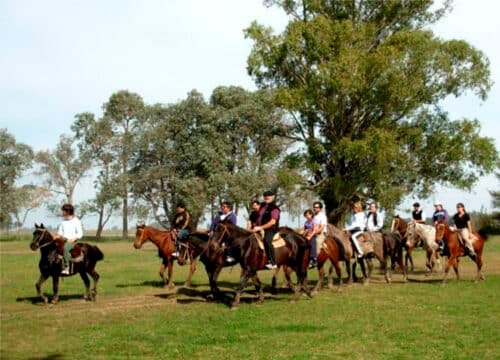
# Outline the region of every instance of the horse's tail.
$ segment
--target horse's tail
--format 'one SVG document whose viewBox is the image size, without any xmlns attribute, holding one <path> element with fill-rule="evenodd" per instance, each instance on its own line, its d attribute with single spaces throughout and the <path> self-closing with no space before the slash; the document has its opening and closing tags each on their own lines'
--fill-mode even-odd
<svg viewBox="0 0 500 360">
<path fill-rule="evenodd" d="M 88 252 L 87 255 L 89 258 L 90 259 L 97 261 L 103 260 L 104 259 L 104 255 L 100 249 L 97 246 L 89 245 L 87 249 Z"/>
<path fill-rule="evenodd" d="M 486 241 L 488 239 L 488 235 L 486 231 L 484 229 L 480 229 L 477 231 L 480 236 Z"/>
</svg>

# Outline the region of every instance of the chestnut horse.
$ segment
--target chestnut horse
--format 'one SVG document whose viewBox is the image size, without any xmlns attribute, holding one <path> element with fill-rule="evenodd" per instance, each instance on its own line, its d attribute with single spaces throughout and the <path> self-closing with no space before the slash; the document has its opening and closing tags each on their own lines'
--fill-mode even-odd
<svg viewBox="0 0 500 360">
<path fill-rule="evenodd" d="M 223 221 L 218 223 L 211 241 L 214 249 L 209 248 L 207 252 L 209 257 L 214 256 L 210 253 L 221 253 L 223 243 L 233 248 L 233 255 L 240 264 L 242 268 L 239 288 L 237 288 L 235 297 L 232 303 L 233 308 L 238 307 L 242 293 L 249 279 L 252 279 L 258 294 L 258 302 L 262 303 L 264 299 L 261 283 L 256 272 L 265 269 L 267 258 L 265 252 L 260 248 L 256 235 L 227 221 Z M 277 232 L 285 241 L 285 245 L 274 249 L 276 257 L 276 263 L 280 266 L 286 265 L 291 268 L 296 272 L 298 281 L 294 291 L 294 296 L 291 301 L 295 303 L 303 290 L 309 297 L 313 297 L 307 285 L 307 270 L 309 258 L 309 244 L 307 239 L 290 228 L 284 227 L 280 227 Z"/>
<path fill-rule="evenodd" d="M 136 236 L 133 244 L 136 249 L 140 249 L 145 242 L 149 240 L 157 246 L 158 250 L 158 254 L 162 261 L 159 274 L 163 281 L 165 287 L 174 288 L 175 286 L 172 279 L 173 265 L 174 257 L 173 259 L 172 254 L 175 250 L 175 243 L 170 231 L 162 231 L 146 225 L 136 225 Z M 166 267 L 168 269 L 167 278 L 164 275 Z"/>
<path fill-rule="evenodd" d="M 53 295 L 52 304 L 57 304 L 59 297 L 59 280 L 63 266 L 62 260 L 58 254 L 58 246 L 57 242 L 49 231 L 45 229 L 43 223 L 39 226 L 35 223 L 35 229 L 30 247 L 34 251 L 40 248 L 41 257 L 39 263 L 40 277 L 36 285 L 37 293 L 45 304 L 49 301 L 43 294 L 41 288 L 42 284 L 50 277 L 52 277 L 53 283 Z M 73 268 L 71 274 L 65 276 L 71 276 L 79 273 L 85 285 L 84 300 L 95 300 L 97 293 L 96 287 L 99 279 L 99 275 L 95 270 L 96 263 L 103 259 L 104 255 L 97 246 L 84 243 L 77 243 L 73 249 L 78 248 L 83 256 L 82 260 L 77 262 L 73 262 Z M 90 281 L 86 273 L 91 275 L 94 281 L 94 286 L 90 290 Z"/>
<path fill-rule="evenodd" d="M 451 266 L 452 266 L 456 274 L 457 280 L 459 280 L 459 274 L 458 267 L 459 257 L 468 256 L 476 263 L 477 269 L 476 281 L 484 280 L 484 276 L 482 272 L 482 256 L 484 245 L 487 239 L 487 235 L 481 230 L 472 234 L 477 238 L 472 244 L 476 255 L 470 255 L 464 244 L 459 240 L 457 232 L 450 229 L 446 222 L 447 221 L 439 221 L 436 225 L 436 241 L 445 241 L 445 247 L 444 254 L 448 256 L 448 260 L 445 269 L 445 275 L 444 273 L 443 283 L 446 282 L 448 273 Z"/>
</svg>

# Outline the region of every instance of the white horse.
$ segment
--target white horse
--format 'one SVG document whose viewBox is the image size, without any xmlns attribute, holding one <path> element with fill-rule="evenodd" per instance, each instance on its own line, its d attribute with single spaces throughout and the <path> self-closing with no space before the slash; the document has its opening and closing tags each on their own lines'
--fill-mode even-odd
<svg viewBox="0 0 500 360">
<path fill-rule="evenodd" d="M 436 231 L 434 226 L 424 224 L 420 223 L 411 223 L 408 228 L 408 234 L 407 243 L 408 247 L 414 248 L 418 246 L 420 240 L 422 241 L 423 247 L 426 252 L 427 259 L 426 266 L 431 274 L 437 264 L 437 270 L 441 271 L 442 268 L 438 250 L 439 246 L 436 240 Z"/>
</svg>

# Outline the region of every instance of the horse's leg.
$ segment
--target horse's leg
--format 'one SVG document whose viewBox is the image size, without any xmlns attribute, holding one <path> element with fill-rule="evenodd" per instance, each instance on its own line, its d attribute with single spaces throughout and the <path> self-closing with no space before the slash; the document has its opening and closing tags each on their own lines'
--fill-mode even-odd
<svg viewBox="0 0 500 360">
<path fill-rule="evenodd" d="M 166 288 L 167 285 L 167 282 L 164 275 L 166 267 L 166 262 L 165 264 L 166 259 L 163 259 L 161 265 L 160 264 L 160 269 L 159 274 L 162 280 L 163 284 Z"/>
<path fill-rule="evenodd" d="M 81 272 L 80 270 L 80 275 L 85 285 L 85 291 L 83 297 L 84 300 L 89 300 L 90 292 L 90 281 L 85 271 L 83 269 Z"/>
<path fill-rule="evenodd" d="M 324 265 L 326 261 L 325 260 L 322 256 L 321 252 L 318 257 L 317 263 L 318 271 L 318 280 L 316 285 L 313 290 L 313 294 L 315 294 L 321 290 L 324 278 Z"/>
<path fill-rule="evenodd" d="M 262 304 L 264 301 L 264 295 L 261 282 L 257 275 L 257 273 L 255 273 L 255 274 L 252 278 L 257 294 L 258 294 L 257 301 L 258 304 Z"/>
<path fill-rule="evenodd" d="M 339 260 L 334 259 L 332 262 L 333 266 L 335 269 L 337 276 L 339 280 L 338 289 L 339 293 L 342 289 L 342 276 Z M 332 286 L 333 288 L 333 278 L 331 275 L 332 271 L 332 267 L 330 267 L 329 284 L 328 284 L 330 289 Z"/>
<path fill-rule="evenodd" d="M 236 291 L 234 299 L 232 303 L 232 309 L 236 309 L 239 305 L 241 296 L 241 292 L 245 289 L 248 279 L 250 275 L 249 270 L 245 270 L 242 275 L 240 279 L 240 283 L 239 286 Z M 253 276 L 256 276 L 256 272 L 255 275 Z"/>
<path fill-rule="evenodd" d="M 293 291 L 294 289 L 294 285 L 291 278 L 291 274 L 293 270 L 293 269 L 287 266 L 284 266 L 284 274 L 287 288 Z"/>
<path fill-rule="evenodd" d="M 453 266 L 456 276 L 456 279 L 459 280 L 460 280 L 458 267 L 459 259 L 460 258 L 456 257 Z"/>
<path fill-rule="evenodd" d="M 169 257 L 168 259 L 167 257 L 167 266 L 168 274 L 167 272 L 168 285 L 169 289 L 171 289 L 175 288 L 175 283 L 174 283 L 172 278 L 173 266 L 173 259 Z"/>
<path fill-rule="evenodd" d="M 446 283 L 447 278 L 449 270 L 454 260 L 454 259 L 451 254 L 446 264 L 444 272 L 443 283 Z"/>
<path fill-rule="evenodd" d="M 353 282 L 352 273 L 351 265 L 350 263 L 350 259 L 345 259 L 345 265 L 346 271 L 348 276 L 347 281 L 348 286 L 351 286 Z"/>
<path fill-rule="evenodd" d="M 59 293 L 58 295 L 59 289 L 59 276 L 55 275 L 53 277 L 52 275 L 53 285 L 53 298 L 51 302 L 53 304 L 57 304 L 59 297 Z"/>
<path fill-rule="evenodd" d="M 396 261 L 401 269 L 403 273 L 403 282 L 407 282 L 408 278 L 407 277 L 407 270 L 405 266 L 404 265 L 402 257 L 402 249 L 400 249 L 398 256 L 393 256 L 395 257 L 394 261 Z"/>
<path fill-rule="evenodd" d="M 47 279 L 47 277 L 45 277 L 41 274 L 39 279 L 35 284 L 38 296 L 42 299 L 43 303 L 45 303 L 45 305 L 48 301 L 47 297 L 44 296 L 41 289 L 42 285 Z"/>
<path fill-rule="evenodd" d="M 93 286 L 91 290 L 91 294 L 92 298 L 90 298 L 94 301 L 96 300 L 97 290 L 97 284 L 100 277 L 100 276 L 95 270 L 95 268 L 94 268 L 88 272 L 92 276 L 93 280 Z"/>
<path fill-rule="evenodd" d="M 383 257 L 383 261 L 381 264 L 381 265 L 384 269 L 385 272 L 384 275 L 386 282 L 387 283 L 391 283 L 392 279 L 391 278 L 391 270 L 389 266 L 387 264 L 387 257 Z M 396 262 L 395 261 L 395 260 L 391 254 L 391 264 Z"/>
<path fill-rule="evenodd" d="M 356 258 L 353 263 L 352 266 L 352 278 L 354 282 L 358 282 L 359 279 L 358 278 L 356 274 L 356 269 L 358 261 L 360 261 L 359 258 Z M 363 268 L 364 270 L 364 266 L 363 264 Z"/>
<path fill-rule="evenodd" d="M 197 260 L 193 260 L 190 265 L 190 268 L 187 280 L 185 281 L 184 286 L 186 288 L 190 288 L 191 286 L 192 279 L 193 275 L 196 270 L 196 268 Z"/>
<path fill-rule="evenodd" d="M 272 278 L 271 291 L 271 293 L 276 294 L 277 290 L 277 281 L 280 269 L 281 269 L 281 266 L 278 266 L 275 270 Z M 283 265 L 283 272 L 286 273 L 286 265 Z"/>
</svg>

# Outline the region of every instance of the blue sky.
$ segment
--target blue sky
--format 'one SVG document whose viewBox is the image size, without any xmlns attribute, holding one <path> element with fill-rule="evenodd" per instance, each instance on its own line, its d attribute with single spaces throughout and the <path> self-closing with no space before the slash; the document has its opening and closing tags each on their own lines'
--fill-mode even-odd
<svg viewBox="0 0 500 360">
<path fill-rule="evenodd" d="M 197 89 L 207 96 L 217 85 L 238 85 L 251 89 L 256 88 L 246 72 L 246 60 L 252 43 L 244 38 L 242 30 L 255 20 L 281 30 L 288 20 L 278 8 L 264 8 L 261 0 L 205 0 L 94 1 L 44 1 L 0 0 L 0 45 L 2 52 L 0 58 L 0 126 L 8 129 L 19 141 L 30 145 L 36 150 L 52 148 L 62 133 L 68 132 L 75 114 L 85 111 L 100 113 L 102 105 L 114 91 L 125 89 L 139 93 L 147 103 L 171 103 L 183 98 L 190 89 Z M 500 48 L 496 44 L 500 36 L 500 28 L 497 24 L 500 2 L 493 0 L 455 0 L 453 11 L 432 29 L 441 37 L 464 39 L 483 51 L 490 58 L 492 79 L 495 83 L 487 100 L 483 102 L 471 95 L 445 101 L 445 107 L 453 117 L 479 118 L 482 125 L 482 134 L 494 137 L 498 148 L 500 133 L 496 119 L 500 105 Z M 499 185 L 493 175 L 481 180 L 471 193 L 440 188 L 433 198 L 440 199 L 451 211 L 457 201 L 463 201 L 470 209 L 491 208 L 491 198 L 487 190 L 497 189 Z M 80 200 L 91 196 L 92 180 L 87 178 L 77 191 L 76 199 Z M 431 211 L 432 198 L 423 202 L 427 212 Z M 409 208 L 410 199 L 402 205 L 401 210 Z M 39 212 L 27 220 L 42 216 Z"/>
</svg>

